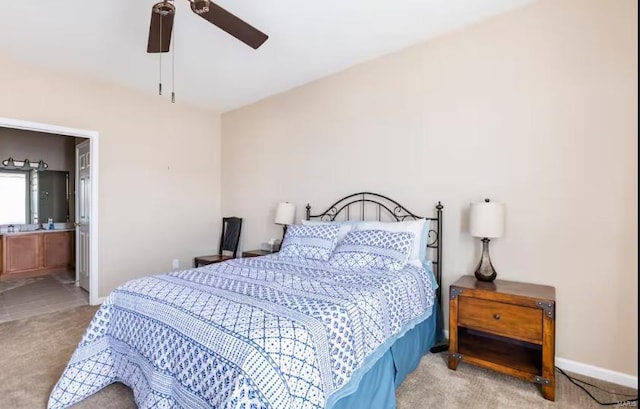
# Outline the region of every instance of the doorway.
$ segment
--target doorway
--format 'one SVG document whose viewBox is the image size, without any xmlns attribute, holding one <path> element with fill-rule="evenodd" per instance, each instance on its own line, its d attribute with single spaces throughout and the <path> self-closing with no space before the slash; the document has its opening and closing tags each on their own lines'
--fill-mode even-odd
<svg viewBox="0 0 640 409">
<path fill-rule="evenodd" d="M 0 117 L 0 127 L 14 129 L 59 135 L 76 138 L 86 138 L 86 142 L 77 146 L 76 151 L 77 161 L 80 162 L 80 154 L 83 159 L 84 169 L 76 164 L 75 186 L 77 204 L 83 203 L 82 210 L 75 206 L 76 220 L 75 224 L 76 230 L 75 250 L 76 256 L 76 282 L 89 293 L 89 304 L 96 305 L 101 302 L 98 292 L 98 202 L 99 176 L 98 172 L 99 166 L 99 133 L 95 131 L 64 127 L 42 123 L 4 118 Z M 81 153 L 79 146 L 84 146 Z M 82 179 L 78 176 L 82 173 Z M 82 214 L 83 218 L 79 218 Z"/>
</svg>

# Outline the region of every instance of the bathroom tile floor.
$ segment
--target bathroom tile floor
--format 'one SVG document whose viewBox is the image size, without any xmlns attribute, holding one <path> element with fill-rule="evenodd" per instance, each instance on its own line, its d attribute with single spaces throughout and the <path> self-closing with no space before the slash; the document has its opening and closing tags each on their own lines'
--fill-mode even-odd
<svg viewBox="0 0 640 409">
<path fill-rule="evenodd" d="M 0 323 L 21 319 L 33 316 L 72 308 L 83 305 L 88 305 L 88 293 L 74 284 L 74 273 L 54 273 L 46 276 L 0 281 Z"/>
</svg>

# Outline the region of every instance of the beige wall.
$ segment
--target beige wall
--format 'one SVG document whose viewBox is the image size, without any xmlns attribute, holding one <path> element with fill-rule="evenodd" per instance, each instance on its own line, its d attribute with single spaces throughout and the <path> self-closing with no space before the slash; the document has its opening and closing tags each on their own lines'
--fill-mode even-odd
<svg viewBox="0 0 640 409">
<path fill-rule="evenodd" d="M 72 76 L 44 70 L 0 57 L 0 116 L 17 119 L 99 131 L 99 189 L 99 296 L 106 296 L 113 288 L 127 280 L 146 275 L 171 271 L 173 258 L 178 258 L 183 266 L 190 266 L 194 257 L 215 250 L 220 224 L 220 128 L 219 114 L 178 103 L 172 105 L 167 97 L 154 97 Z"/>
<path fill-rule="evenodd" d="M 466 213 L 469 202 L 489 197 L 507 204 L 506 237 L 492 241 L 492 256 L 500 278 L 554 285 L 557 292 L 557 356 L 637 376 L 637 3 L 632 0 L 546 0 L 395 54 L 353 68 L 222 116 L 222 213 L 244 217 L 243 247 L 253 248 L 269 238 L 281 235 L 281 229 L 272 223 L 276 203 L 285 200 L 297 203 L 299 220 L 308 201 L 319 209 L 345 194 L 365 190 L 383 193 L 399 200 L 415 212 L 428 213 L 438 199 L 445 205 L 444 288 L 461 275 L 471 273 L 479 254 L 479 243 L 466 232 Z"/>
</svg>

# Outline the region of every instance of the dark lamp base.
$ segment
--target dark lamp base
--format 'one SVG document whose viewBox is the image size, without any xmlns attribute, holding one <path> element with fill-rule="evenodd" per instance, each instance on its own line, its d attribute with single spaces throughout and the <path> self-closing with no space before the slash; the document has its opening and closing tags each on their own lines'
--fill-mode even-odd
<svg viewBox="0 0 640 409">
<path fill-rule="evenodd" d="M 490 275 L 485 275 L 481 273 L 478 271 L 477 270 L 474 274 L 477 280 L 479 281 L 490 282 L 494 280 L 497 276 L 497 275 L 495 271 Z"/>
<path fill-rule="evenodd" d="M 491 262 L 489 254 L 489 244 L 490 240 L 487 238 L 483 238 L 482 241 L 483 245 L 483 249 L 481 259 L 478 265 L 474 274 L 477 280 L 487 282 L 491 282 L 496 278 L 497 274 Z"/>
</svg>

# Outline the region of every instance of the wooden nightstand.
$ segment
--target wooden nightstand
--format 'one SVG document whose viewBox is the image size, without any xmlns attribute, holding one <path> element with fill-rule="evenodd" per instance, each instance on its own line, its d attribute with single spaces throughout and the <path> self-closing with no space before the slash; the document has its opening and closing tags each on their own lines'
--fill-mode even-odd
<svg viewBox="0 0 640 409">
<path fill-rule="evenodd" d="M 259 249 L 255 250 L 251 250 L 242 252 L 242 256 L 243 258 L 252 257 L 256 257 L 263 256 L 275 253 L 276 252 L 266 250 L 262 250 Z"/>
<path fill-rule="evenodd" d="M 541 385 L 543 397 L 549 400 L 555 400 L 555 291 L 554 287 L 501 280 L 490 282 L 479 282 L 472 276 L 463 276 L 450 286 L 449 351 L 448 365 L 450 369 L 456 369 L 460 361 L 462 361 L 517 377 Z"/>
</svg>

